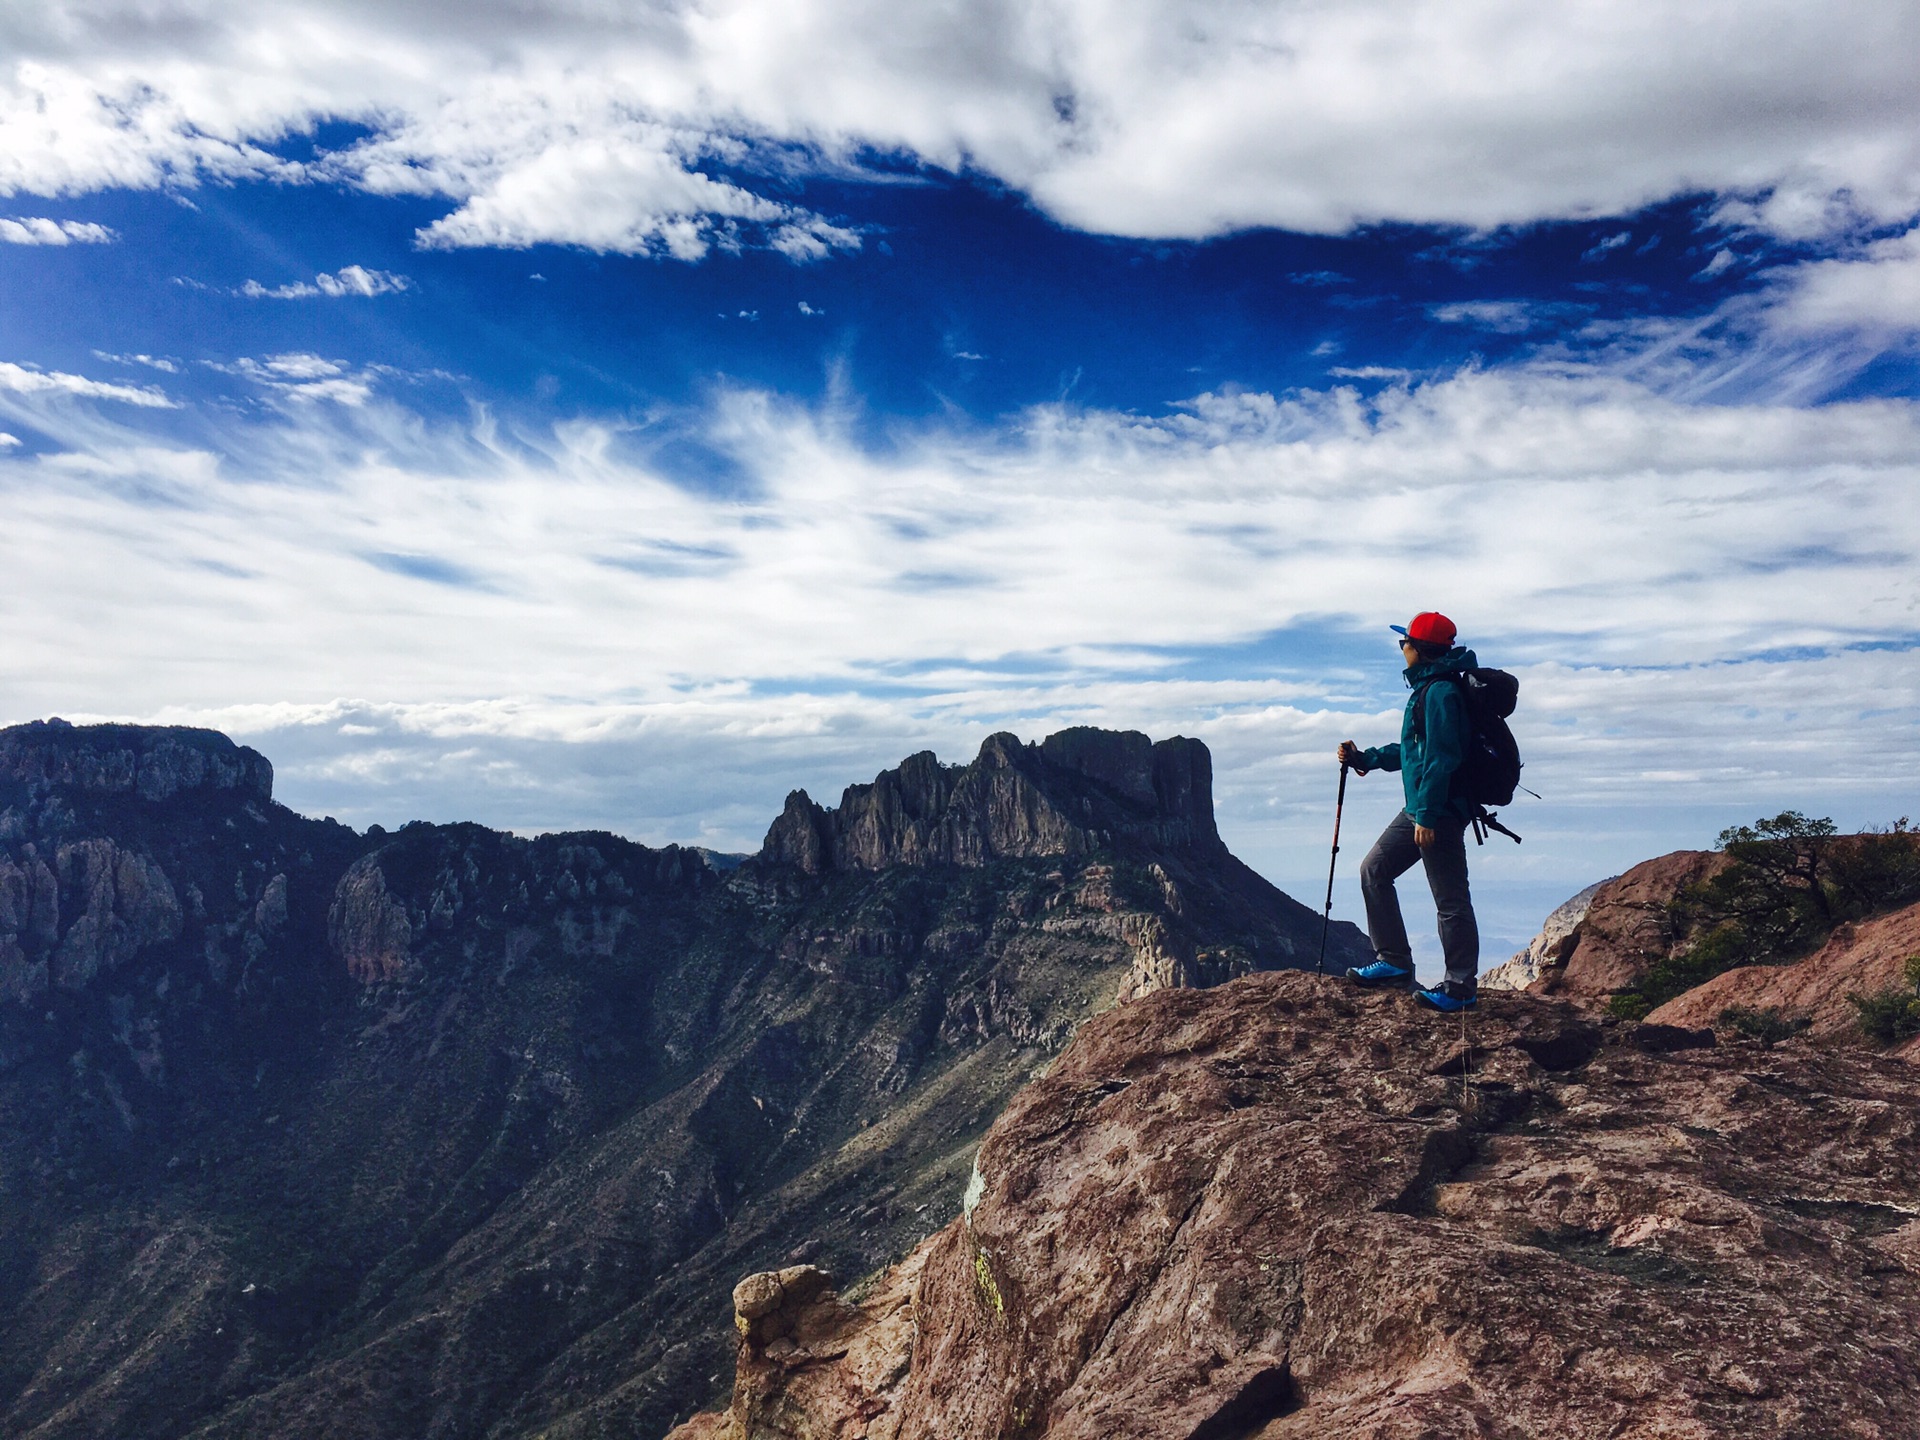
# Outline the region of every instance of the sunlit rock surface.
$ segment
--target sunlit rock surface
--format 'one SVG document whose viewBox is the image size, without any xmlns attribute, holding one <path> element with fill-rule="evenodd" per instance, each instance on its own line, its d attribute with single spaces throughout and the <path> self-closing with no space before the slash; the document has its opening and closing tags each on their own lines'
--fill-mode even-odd
<svg viewBox="0 0 1920 1440">
<path fill-rule="evenodd" d="M 1298 1438 L 1920 1435 L 1920 1076 L 1903 1063 L 1861 1051 L 1716 1043 L 1712 1032 L 1601 1021 L 1559 1001 L 1489 992 L 1469 1025 L 1309 975 L 1274 973 L 1206 991 L 1163 991 L 1095 1019 L 995 1125 L 978 1156 L 979 1183 L 968 1211 L 873 1286 L 867 1310 L 816 1306 L 807 1342 L 780 1351 L 749 1336 L 739 1345 L 734 1409 L 695 1420 L 679 1438 L 865 1437 L 886 1440 L 1136 1437 L 1140 1440 L 1291 1440 Z"/>
</svg>

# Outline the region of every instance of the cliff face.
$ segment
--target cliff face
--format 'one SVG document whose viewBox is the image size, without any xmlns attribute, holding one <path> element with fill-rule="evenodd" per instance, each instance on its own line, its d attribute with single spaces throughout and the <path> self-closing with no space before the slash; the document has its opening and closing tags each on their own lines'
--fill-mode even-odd
<svg viewBox="0 0 1920 1440">
<path fill-rule="evenodd" d="M 1920 1422 L 1920 1075 L 1866 1053 L 1714 1044 L 1712 1033 L 1595 1021 L 1555 1001 L 1489 993 L 1466 1031 L 1390 997 L 1355 995 L 1313 975 L 1258 975 L 1209 992 L 1162 992 L 1098 1018 L 1008 1110 L 982 1145 L 964 1213 L 850 1305 L 821 1283 L 743 1285 L 735 1403 L 679 1431 L 681 1440 L 793 1437 L 1277 1440 L 1311 1436 L 1916 1436 Z"/>
<path fill-rule="evenodd" d="M 931 752 L 921 752 L 867 784 L 848 787 L 837 810 L 823 810 L 802 791 L 793 792 L 762 846 L 762 857 L 796 866 L 809 874 L 943 864 L 978 866 L 996 859 L 1082 855 L 1117 846 L 1211 854 L 1222 850 L 1212 814 L 1210 756 L 1202 743 L 1180 737 L 1155 743 L 1139 732 L 1109 732 L 1082 727 L 1057 733 L 1034 746 L 1006 733 L 990 736 L 971 765 L 943 767 Z"/>
<path fill-rule="evenodd" d="M 1564 967 L 1582 937 L 1581 930 L 1595 899 L 1620 877 L 1611 877 L 1581 890 L 1550 912 L 1528 947 L 1505 962 L 1482 972 L 1479 982 L 1482 988 L 1498 990 L 1526 989 L 1549 971 Z"/>
<path fill-rule="evenodd" d="M 1030 747 L 998 736 L 965 768 L 916 757 L 827 810 L 789 805 L 760 856 L 723 871 L 698 852 L 593 834 L 520 839 L 467 825 L 360 834 L 274 805 L 266 761 L 216 735 L 44 725 L 0 733 L 0 1430 L 23 1437 L 652 1436 L 724 1387 L 727 1342 L 711 1323 L 742 1272 L 810 1263 L 862 1274 L 907 1250 L 959 1204 L 975 1146 L 991 1120 L 1087 1017 L 1126 995 L 1312 961 L 1320 920 L 1231 859 L 1213 831 L 1205 747 L 1081 730 Z M 1365 947 L 1351 926 L 1335 926 L 1328 963 L 1349 964 Z"/>
<path fill-rule="evenodd" d="M 230 792 L 241 800 L 263 805 L 271 800 L 273 771 L 266 758 L 216 732 L 191 728 L 112 725 L 76 727 L 57 719 L 0 730 L 0 805 L 12 811 L 57 791 L 86 801 L 126 797 L 157 803 L 190 792 Z"/>
</svg>

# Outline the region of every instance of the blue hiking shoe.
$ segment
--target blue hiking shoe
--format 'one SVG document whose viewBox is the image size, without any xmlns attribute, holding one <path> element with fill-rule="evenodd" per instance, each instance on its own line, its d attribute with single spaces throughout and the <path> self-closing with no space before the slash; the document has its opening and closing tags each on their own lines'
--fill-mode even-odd
<svg viewBox="0 0 1920 1440">
<path fill-rule="evenodd" d="M 1413 988 L 1415 976 L 1413 970 L 1400 968 L 1382 960 L 1378 960 L 1365 966 L 1348 968 L 1346 977 L 1354 984 L 1363 988 L 1392 988 L 1406 990 Z"/>
<path fill-rule="evenodd" d="M 1446 1014 L 1454 1014 L 1475 1008 L 1477 1001 L 1477 986 L 1471 983 L 1444 981 L 1437 986 L 1416 988 L 1412 995 L 1417 1003 Z"/>
</svg>

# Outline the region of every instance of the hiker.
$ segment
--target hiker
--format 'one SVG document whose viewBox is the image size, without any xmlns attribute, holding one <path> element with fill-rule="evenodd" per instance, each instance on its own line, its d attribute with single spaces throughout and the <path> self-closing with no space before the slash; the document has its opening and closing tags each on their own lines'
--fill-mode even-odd
<svg viewBox="0 0 1920 1440">
<path fill-rule="evenodd" d="M 1466 757 L 1471 733 L 1467 705 L 1459 681 L 1460 671 L 1478 668 L 1472 651 L 1456 646 L 1456 625 L 1443 614 L 1422 611 L 1406 626 L 1397 626 L 1409 695 L 1399 743 L 1361 750 L 1349 739 L 1336 750 L 1339 761 L 1361 775 L 1376 769 L 1402 773 L 1406 806 L 1387 826 L 1363 862 L 1360 877 L 1374 962 L 1347 970 L 1348 979 L 1363 987 L 1409 989 L 1419 1003 L 1450 1014 L 1469 1009 L 1476 1004 L 1479 939 L 1469 888 L 1464 834 L 1480 807 L 1453 794 L 1453 779 Z M 1412 953 L 1393 882 L 1417 863 L 1423 864 L 1436 906 L 1446 977 L 1430 989 L 1416 985 Z"/>
</svg>

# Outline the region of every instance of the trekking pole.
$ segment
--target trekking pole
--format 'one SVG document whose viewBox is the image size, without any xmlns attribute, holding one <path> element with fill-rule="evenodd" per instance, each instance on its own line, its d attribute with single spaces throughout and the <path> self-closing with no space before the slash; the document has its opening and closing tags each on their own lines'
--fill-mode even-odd
<svg viewBox="0 0 1920 1440">
<path fill-rule="evenodd" d="M 1472 1110 L 1471 1086 L 1472 1052 L 1467 1010 L 1460 1011 L 1462 1025 L 1461 1034 L 1463 1047 L 1462 1080 L 1462 1114 L 1470 1114 Z"/>
<path fill-rule="evenodd" d="M 1324 960 L 1330 922 L 1335 870 L 1339 851 L 1339 839 L 1349 765 L 1346 760 L 1341 760 L 1327 892 L 1323 913 L 1323 928 L 1316 968 L 1316 973 L 1324 974 Z"/>
</svg>

